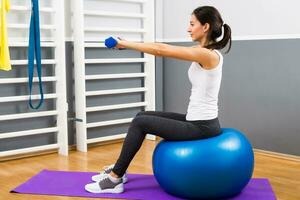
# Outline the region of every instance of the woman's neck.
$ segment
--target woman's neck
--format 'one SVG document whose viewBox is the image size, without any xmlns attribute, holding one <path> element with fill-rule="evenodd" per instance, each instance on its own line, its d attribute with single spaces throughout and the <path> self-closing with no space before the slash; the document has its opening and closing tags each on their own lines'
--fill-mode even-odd
<svg viewBox="0 0 300 200">
<path fill-rule="evenodd" d="M 207 46 L 209 43 L 206 38 L 204 38 L 200 40 L 199 43 L 200 46 L 203 47 Z"/>
</svg>

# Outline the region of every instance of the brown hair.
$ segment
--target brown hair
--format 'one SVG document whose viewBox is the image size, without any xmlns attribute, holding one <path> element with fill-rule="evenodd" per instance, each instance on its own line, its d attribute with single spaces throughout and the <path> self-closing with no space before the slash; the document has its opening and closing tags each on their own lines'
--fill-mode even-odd
<svg viewBox="0 0 300 200">
<path fill-rule="evenodd" d="M 231 29 L 229 25 L 228 24 L 224 24 L 221 16 L 218 10 L 215 8 L 211 6 L 203 6 L 196 8 L 193 12 L 193 13 L 200 23 L 203 25 L 207 22 L 210 26 L 210 27 L 208 35 L 208 40 L 213 42 L 204 47 L 211 49 L 223 49 L 228 44 L 229 44 L 228 48 L 226 52 L 227 53 L 228 53 L 231 47 Z M 222 28 L 224 28 L 223 38 L 219 41 L 217 41 L 217 37 L 218 39 L 222 34 Z"/>
</svg>

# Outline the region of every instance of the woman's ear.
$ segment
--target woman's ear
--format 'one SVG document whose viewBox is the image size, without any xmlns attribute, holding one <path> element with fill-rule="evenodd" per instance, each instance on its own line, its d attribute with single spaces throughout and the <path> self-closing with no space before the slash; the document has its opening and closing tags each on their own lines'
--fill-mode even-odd
<svg viewBox="0 0 300 200">
<path fill-rule="evenodd" d="M 209 23 L 205 23 L 203 27 L 203 31 L 205 32 L 209 32 L 208 31 L 210 27 L 210 24 Z"/>
</svg>

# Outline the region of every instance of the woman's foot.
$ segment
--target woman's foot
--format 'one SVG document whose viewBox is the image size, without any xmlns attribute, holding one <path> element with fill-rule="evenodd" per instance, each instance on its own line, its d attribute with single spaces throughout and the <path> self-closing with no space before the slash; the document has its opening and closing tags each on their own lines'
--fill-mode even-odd
<svg viewBox="0 0 300 200">
<path fill-rule="evenodd" d="M 106 167 L 105 167 L 103 171 L 96 175 L 92 176 L 92 180 L 96 182 L 99 182 L 102 178 L 104 175 L 109 174 L 111 173 L 114 166 L 114 164 L 110 165 Z M 122 180 L 124 184 L 127 183 L 127 174 L 125 173 L 122 178 Z"/>
<path fill-rule="evenodd" d="M 85 190 L 92 193 L 122 193 L 124 190 L 123 181 L 122 183 L 122 178 L 115 178 L 108 174 L 103 174 L 100 180 L 97 182 L 92 183 L 85 185 Z"/>
</svg>

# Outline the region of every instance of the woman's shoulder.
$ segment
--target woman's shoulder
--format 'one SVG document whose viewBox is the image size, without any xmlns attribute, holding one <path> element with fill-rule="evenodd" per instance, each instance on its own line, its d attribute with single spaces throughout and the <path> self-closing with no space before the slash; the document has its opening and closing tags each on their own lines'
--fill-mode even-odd
<svg viewBox="0 0 300 200">
<path fill-rule="evenodd" d="M 217 68 L 223 61 L 223 57 L 221 53 L 217 50 L 213 49 L 206 49 L 210 52 L 208 53 L 209 55 L 209 62 L 206 66 L 202 66 L 203 68 L 207 70 L 211 70 Z"/>
</svg>

